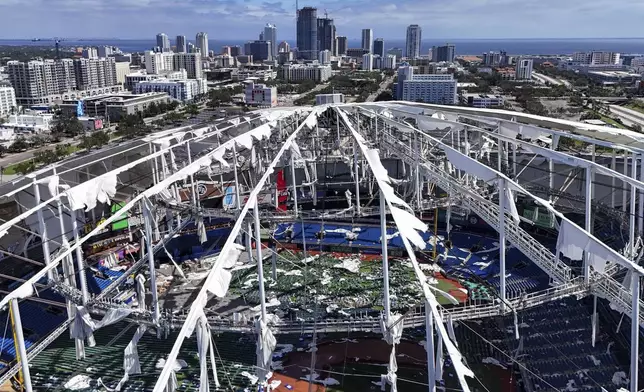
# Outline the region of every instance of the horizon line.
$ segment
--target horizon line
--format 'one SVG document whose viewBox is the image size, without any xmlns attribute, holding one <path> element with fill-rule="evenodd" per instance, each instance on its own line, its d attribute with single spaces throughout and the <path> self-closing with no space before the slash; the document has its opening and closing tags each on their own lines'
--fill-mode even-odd
<svg viewBox="0 0 644 392">
<path fill-rule="evenodd" d="M 531 37 L 529 38 L 525 37 L 517 38 L 508 37 L 468 38 L 449 38 L 435 37 L 437 38 L 424 39 L 421 41 L 430 41 L 445 40 L 449 43 L 450 40 L 455 41 L 488 41 L 511 40 L 521 41 L 522 40 L 607 40 L 626 39 L 631 40 L 644 39 L 644 37 Z M 140 37 L 134 38 L 104 37 L 55 37 L 63 40 L 80 41 L 105 40 L 134 41 L 154 41 L 155 37 L 145 38 Z M 42 40 L 46 42 L 52 40 L 52 37 L 33 37 L 29 38 L 21 37 L 19 38 L 0 38 L 0 42 L 5 41 L 25 41 Z M 254 40 L 257 38 L 209 38 L 209 40 L 218 41 L 237 40 L 241 41 L 248 40 Z M 387 40 L 405 40 L 405 37 L 375 37 Z M 296 40 L 296 37 L 289 37 L 287 38 L 282 38 L 282 40 Z M 348 40 L 360 40 L 360 37 L 352 38 L 348 36 Z M 337 35 L 341 37 L 346 35 Z"/>
</svg>

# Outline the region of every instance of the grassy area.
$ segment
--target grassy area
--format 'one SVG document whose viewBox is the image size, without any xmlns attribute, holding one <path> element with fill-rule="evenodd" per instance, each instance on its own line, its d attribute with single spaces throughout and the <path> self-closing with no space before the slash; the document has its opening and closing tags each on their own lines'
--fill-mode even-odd
<svg viewBox="0 0 644 392">
<path fill-rule="evenodd" d="M 611 118 L 600 114 L 601 118 L 601 120 L 607 123 L 608 124 L 613 126 L 617 128 L 624 129 L 628 129 L 627 127 L 620 123 L 616 121 Z"/>
<path fill-rule="evenodd" d="M 30 158 L 23 161 L 12 164 L 7 166 L 3 168 L 2 173 L 4 175 L 13 175 L 17 174 L 16 169 L 20 163 L 30 160 L 34 158 Z M 82 149 L 77 145 L 68 145 L 70 146 L 66 146 L 65 151 L 65 156 L 64 156 L 60 158 L 61 160 L 74 153 Z M 60 145 L 59 145 L 55 147 L 62 146 Z"/>
</svg>

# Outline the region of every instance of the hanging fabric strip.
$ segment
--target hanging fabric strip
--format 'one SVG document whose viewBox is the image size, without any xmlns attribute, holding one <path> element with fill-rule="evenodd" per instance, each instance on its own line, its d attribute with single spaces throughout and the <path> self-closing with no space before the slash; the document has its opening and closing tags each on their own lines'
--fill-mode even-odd
<svg viewBox="0 0 644 392">
<path fill-rule="evenodd" d="M 116 391 L 120 391 L 123 386 L 129 379 L 129 375 L 141 374 L 141 369 L 139 359 L 137 346 L 139 341 L 147 330 L 147 325 L 139 325 L 132 339 L 125 349 L 124 352 L 124 370 L 125 372 L 123 377 L 114 389 Z"/>
<path fill-rule="evenodd" d="M 444 363 L 443 356 L 443 340 L 440 333 L 436 335 L 438 338 L 436 351 L 435 376 L 437 381 L 443 380 L 443 367 Z"/>
<path fill-rule="evenodd" d="M 450 338 L 454 343 L 456 347 L 458 347 L 458 343 L 455 336 L 454 327 L 452 316 L 450 313 L 448 316 L 447 327 L 448 333 Z"/>
<path fill-rule="evenodd" d="M 146 306 L 145 299 L 145 284 L 146 280 L 144 275 L 143 274 L 139 274 L 135 277 L 136 287 L 136 293 L 138 305 L 139 309 L 144 310 L 145 310 Z"/>
</svg>

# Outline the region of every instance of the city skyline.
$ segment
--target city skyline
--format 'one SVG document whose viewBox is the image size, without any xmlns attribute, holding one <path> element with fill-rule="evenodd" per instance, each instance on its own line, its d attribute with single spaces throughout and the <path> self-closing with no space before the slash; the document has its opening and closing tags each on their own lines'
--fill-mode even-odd
<svg viewBox="0 0 644 392">
<path fill-rule="evenodd" d="M 338 33 L 352 38 L 361 37 L 361 29 L 372 28 L 374 35 L 388 39 L 404 38 L 406 25 L 417 23 L 424 29 L 428 37 L 458 39 L 485 38 L 490 39 L 636 37 L 643 35 L 638 23 L 644 13 L 644 4 L 611 2 L 607 5 L 604 0 L 594 0 L 582 2 L 563 2 L 528 0 L 487 0 L 474 4 L 470 1 L 458 0 L 439 6 L 432 2 L 420 4 L 407 0 L 395 4 L 360 0 L 347 2 L 334 1 L 323 5 L 300 3 L 300 7 L 308 6 L 317 7 L 321 17 L 327 9 L 330 18 L 334 19 Z M 213 39 L 252 39 L 256 35 L 256 31 L 267 23 L 276 24 L 282 39 L 295 39 L 295 5 L 288 2 L 245 0 L 234 2 L 191 0 L 178 4 L 163 0 L 147 0 L 133 4 L 124 0 L 92 0 L 79 7 L 69 0 L 39 1 L 27 3 L 10 0 L 0 3 L 0 14 L 11 16 L 0 27 L 0 37 L 8 39 L 31 38 L 76 37 L 138 39 L 155 35 L 163 30 L 170 38 L 185 34 L 190 36 L 199 31 L 208 32 Z M 88 17 L 93 11 L 111 23 L 96 23 L 94 18 Z M 383 13 L 392 16 L 385 27 L 380 20 Z M 548 31 L 543 30 L 543 20 L 548 20 Z"/>
</svg>

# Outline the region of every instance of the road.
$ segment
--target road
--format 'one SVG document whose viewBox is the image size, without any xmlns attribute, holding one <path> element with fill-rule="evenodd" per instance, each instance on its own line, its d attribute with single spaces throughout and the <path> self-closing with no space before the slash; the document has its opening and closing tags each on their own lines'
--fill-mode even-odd
<svg viewBox="0 0 644 392">
<path fill-rule="evenodd" d="M 302 94 L 281 94 L 282 101 L 278 99 L 278 106 L 293 106 L 293 102 L 298 99 L 302 97 L 311 93 L 319 91 L 329 86 L 329 82 L 321 84 L 316 86 L 312 89 Z"/>
<path fill-rule="evenodd" d="M 627 126 L 631 126 L 636 124 L 640 126 L 644 129 L 644 114 L 640 112 L 631 109 L 616 105 L 610 105 L 609 107 L 612 114 L 620 118 L 623 124 Z"/>
<path fill-rule="evenodd" d="M 368 97 L 365 102 L 373 102 L 377 98 L 379 94 L 386 90 L 389 85 L 389 84 L 393 82 L 394 76 L 389 76 L 391 77 L 386 77 L 381 83 L 378 90 L 374 93 L 368 96 Z"/>
<path fill-rule="evenodd" d="M 60 142 L 52 144 L 48 144 L 42 147 L 35 149 L 18 153 L 13 153 L 5 155 L 3 158 L 0 158 L 0 166 L 5 167 L 17 163 L 28 160 L 32 158 L 36 152 L 52 148 L 53 147 L 67 143 L 74 145 L 78 144 L 79 142 L 72 139 L 66 139 Z"/>
</svg>

